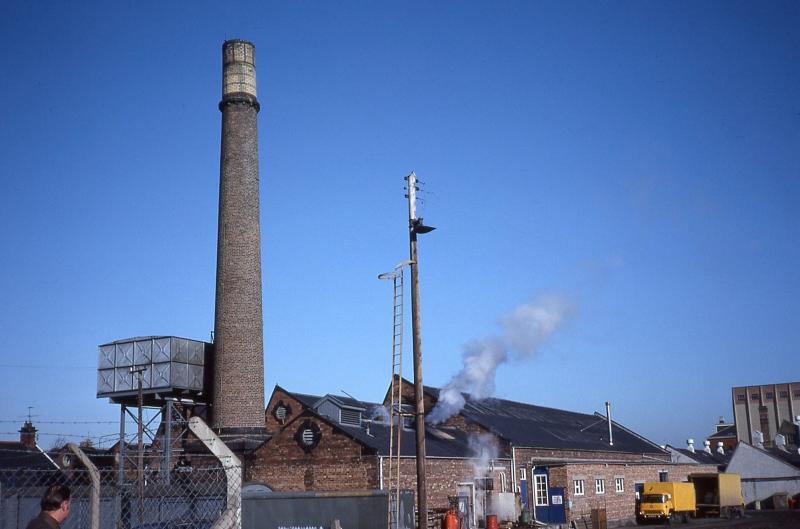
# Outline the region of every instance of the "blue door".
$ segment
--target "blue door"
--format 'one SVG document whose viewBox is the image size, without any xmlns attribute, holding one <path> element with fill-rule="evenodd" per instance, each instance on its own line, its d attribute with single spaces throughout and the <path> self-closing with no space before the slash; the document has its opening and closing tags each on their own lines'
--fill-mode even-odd
<svg viewBox="0 0 800 529">
<path fill-rule="evenodd" d="M 528 507 L 527 480 L 523 479 L 520 482 L 520 497 L 523 509 L 527 509 Z"/>
<path fill-rule="evenodd" d="M 549 514 L 549 523 L 565 523 L 566 521 L 564 501 L 564 487 L 551 487 L 549 490 L 550 501 Z"/>
<path fill-rule="evenodd" d="M 547 468 L 536 468 L 533 473 L 533 497 L 535 512 L 535 517 L 537 521 L 551 524 L 565 522 L 564 491 L 563 487 L 549 487 L 549 473 Z"/>
</svg>

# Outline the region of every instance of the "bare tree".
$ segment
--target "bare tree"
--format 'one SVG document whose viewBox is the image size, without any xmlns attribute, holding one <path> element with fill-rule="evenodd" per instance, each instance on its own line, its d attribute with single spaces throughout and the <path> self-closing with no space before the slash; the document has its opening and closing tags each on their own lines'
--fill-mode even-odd
<svg viewBox="0 0 800 529">
<path fill-rule="evenodd" d="M 63 448 L 68 442 L 64 436 L 58 435 L 52 442 L 50 446 L 48 451 L 54 451 Z"/>
</svg>

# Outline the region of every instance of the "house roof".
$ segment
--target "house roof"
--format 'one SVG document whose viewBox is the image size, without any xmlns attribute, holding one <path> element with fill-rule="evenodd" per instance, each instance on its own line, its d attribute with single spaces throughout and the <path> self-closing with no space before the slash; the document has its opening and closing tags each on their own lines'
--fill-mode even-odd
<svg viewBox="0 0 800 529">
<path fill-rule="evenodd" d="M 663 455 L 668 453 L 659 446 L 612 420 L 613 445 L 609 444 L 608 433 L 608 424 L 605 416 L 597 413 L 587 414 L 539 406 L 502 399 L 492 398 L 478 401 L 463 393 L 466 403 L 460 414 L 467 419 L 482 426 L 515 446 L 522 447 L 633 453 L 652 453 Z M 439 395 L 439 388 L 425 387 L 425 391 L 437 400 Z"/>
<path fill-rule="evenodd" d="M 390 427 L 388 422 L 370 422 L 368 427 L 343 424 L 317 412 L 315 406 L 327 398 L 345 406 L 365 409 L 367 417 L 376 416 L 375 410 L 382 408 L 382 404 L 329 395 L 319 396 L 295 393 L 282 388 L 280 389 L 299 401 L 305 406 L 308 413 L 342 431 L 379 455 L 389 456 L 389 447 Z M 434 429 L 426 428 L 426 456 L 433 457 L 474 457 L 474 452 L 470 450 L 466 432 L 453 428 L 444 428 Z M 412 457 L 416 455 L 416 433 L 415 429 L 403 427 L 400 438 L 400 455 Z"/>
<path fill-rule="evenodd" d="M 735 423 L 734 425 L 730 425 L 707 437 L 708 440 L 717 439 L 728 438 L 733 437 L 735 438 L 737 436 Z"/>
<path fill-rule="evenodd" d="M 21 468 L 32 469 L 47 469 L 51 470 L 57 468 L 51 460 L 46 455 L 46 454 L 37 448 L 30 448 L 17 441 L 0 441 L 0 469 L 17 469 Z"/>
<path fill-rule="evenodd" d="M 709 453 L 704 450 L 696 450 L 693 452 L 686 448 L 673 448 L 673 450 L 679 452 L 690 459 L 695 461 L 700 464 L 705 464 L 716 465 L 719 467 L 726 467 L 730 461 L 734 451 L 729 451 L 723 454 L 713 451 Z"/>
</svg>

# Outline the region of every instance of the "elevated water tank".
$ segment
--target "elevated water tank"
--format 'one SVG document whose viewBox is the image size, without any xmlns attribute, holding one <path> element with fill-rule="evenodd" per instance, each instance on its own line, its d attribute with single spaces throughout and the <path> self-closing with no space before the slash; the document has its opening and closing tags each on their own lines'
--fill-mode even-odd
<svg viewBox="0 0 800 529">
<path fill-rule="evenodd" d="M 146 405 L 156 404 L 165 398 L 188 399 L 200 403 L 208 403 L 211 395 L 210 381 L 213 377 L 211 362 L 213 358 L 213 344 L 174 336 L 148 336 L 118 340 L 98 346 L 97 398 L 107 397 L 116 402 L 125 403 L 134 403 L 138 395 L 138 370 L 142 375 L 142 386 Z"/>
</svg>

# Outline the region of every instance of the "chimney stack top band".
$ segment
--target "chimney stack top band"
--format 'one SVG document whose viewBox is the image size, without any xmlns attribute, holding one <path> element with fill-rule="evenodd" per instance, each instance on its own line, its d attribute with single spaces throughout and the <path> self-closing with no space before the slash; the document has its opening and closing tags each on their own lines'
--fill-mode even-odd
<svg viewBox="0 0 800 529">
<path fill-rule="evenodd" d="M 249 42 L 237 39 L 225 41 L 223 45 L 223 99 L 230 94 L 246 94 L 254 98 L 257 96 L 256 87 L 255 56 L 255 46 Z"/>
</svg>

